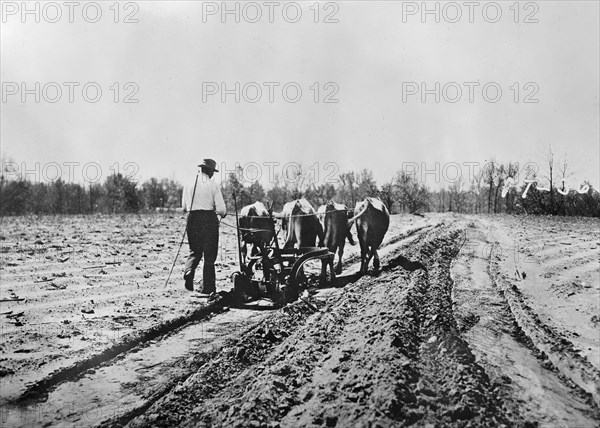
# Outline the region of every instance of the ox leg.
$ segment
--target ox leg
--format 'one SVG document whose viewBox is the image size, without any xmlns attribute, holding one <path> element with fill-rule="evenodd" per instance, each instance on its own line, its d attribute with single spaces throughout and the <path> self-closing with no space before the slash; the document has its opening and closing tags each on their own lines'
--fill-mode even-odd
<svg viewBox="0 0 600 428">
<path fill-rule="evenodd" d="M 374 250 L 374 261 L 373 263 L 375 271 L 379 271 L 380 269 L 380 261 L 377 250 Z"/>
<path fill-rule="evenodd" d="M 320 277 L 320 281 L 321 283 L 325 282 L 326 276 L 326 274 L 327 264 L 325 260 L 322 260 L 322 267 Z"/>
<path fill-rule="evenodd" d="M 342 259 L 344 251 L 344 250 L 343 246 L 340 246 L 338 250 L 338 262 L 336 266 L 336 274 L 341 274 L 342 272 Z"/>
<path fill-rule="evenodd" d="M 366 274 L 367 270 L 368 261 L 367 256 L 367 245 L 361 240 L 360 244 L 361 250 L 361 263 L 360 274 Z"/>
<path fill-rule="evenodd" d="M 333 262 L 333 258 L 328 261 L 323 259 L 322 260 L 322 269 L 320 279 L 320 283 L 321 285 L 329 283 L 333 283 L 335 280 L 335 276 Z M 327 269 L 328 265 L 330 270 L 331 276 L 331 280 L 327 282 Z"/>
<path fill-rule="evenodd" d="M 246 263 L 247 259 L 247 245 L 245 241 L 242 241 L 240 248 L 242 256 L 243 263 Z"/>
<path fill-rule="evenodd" d="M 365 264 L 365 273 L 367 273 L 369 264 L 374 255 L 374 250 L 373 252 L 372 247 L 369 247 L 369 249 L 367 253 L 367 256 Z"/>
</svg>

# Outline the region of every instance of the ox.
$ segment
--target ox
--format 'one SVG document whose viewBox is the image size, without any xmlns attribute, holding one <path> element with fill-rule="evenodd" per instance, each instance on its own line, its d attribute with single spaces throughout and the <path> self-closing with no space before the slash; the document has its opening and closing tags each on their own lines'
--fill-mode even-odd
<svg viewBox="0 0 600 428">
<path fill-rule="evenodd" d="M 355 215 L 348 221 L 348 226 L 351 227 L 352 223 L 356 222 L 358 238 L 361 250 L 361 266 L 360 273 L 366 275 L 369 263 L 372 257 L 374 259 L 373 264 L 375 270 L 379 270 L 380 266 L 379 256 L 377 250 L 381 244 L 389 226 L 390 216 L 387 208 L 379 198 L 369 197 L 363 201 L 357 203 L 354 212 Z"/>
<path fill-rule="evenodd" d="M 252 244 L 251 256 L 255 255 L 262 251 L 274 239 L 274 222 L 264 204 L 260 202 L 255 202 L 254 204 L 243 207 L 240 213 L 239 223 L 241 236 L 241 249 L 245 260 L 246 258 L 248 244 Z"/>
<path fill-rule="evenodd" d="M 273 213 L 274 216 L 282 219 L 282 227 L 287 233 L 284 249 L 292 249 L 296 243 L 299 248 L 306 247 L 315 247 L 317 235 L 319 238 L 319 245 L 323 246 L 323 229 L 311 204 L 305 199 L 298 199 L 285 204 L 281 213 Z"/>
<path fill-rule="evenodd" d="M 317 211 L 319 219 L 323 227 L 324 235 L 324 239 L 323 243 L 332 253 L 338 252 L 339 259 L 335 269 L 337 274 L 342 273 L 342 260 L 345 244 L 346 237 L 351 245 L 355 245 L 350 228 L 348 224 L 348 210 L 345 205 L 336 203 L 330 200 L 326 205 L 321 205 Z"/>
</svg>

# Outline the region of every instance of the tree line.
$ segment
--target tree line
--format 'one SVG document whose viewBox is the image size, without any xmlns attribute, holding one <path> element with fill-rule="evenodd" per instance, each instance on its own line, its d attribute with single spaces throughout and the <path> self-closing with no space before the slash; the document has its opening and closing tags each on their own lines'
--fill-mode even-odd
<svg viewBox="0 0 600 428">
<path fill-rule="evenodd" d="M 256 201 L 271 202 L 274 210 L 281 210 L 286 202 L 303 197 L 310 201 L 315 207 L 331 200 L 344 204 L 351 208 L 368 196 L 378 196 L 393 213 L 447 212 L 470 213 L 496 213 L 600 217 L 600 194 L 588 181 L 570 190 L 565 179 L 568 175 L 567 162 L 557 164 L 550 150 L 544 172 L 533 169 L 520 171 L 517 163 L 491 160 L 468 180 L 461 177 L 434 191 L 413 171 L 399 170 L 389 182 L 378 185 L 371 170 L 342 172 L 334 182 L 317 184 L 298 177 L 275 177 L 268 190 L 259 182 L 246 182 L 241 168 L 229 174 L 221 185 L 222 190 L 229 212 L 234 210 L 234 193 L 236 196 L 238 209 Z M 0 215 L 54 214 L 130 213 L 153 211 L 157 208 L 174 209 L 181 207 L 182 186 L 174 180 L 151 178 L 140 185 L 121 174 L 116 173 L 106 178 L 105 182 L 87 185 L 65 182 L 59 179 L 49 183 L 36 183 L 21 179 L 6 179 L 3 174 L 0 178 Z M 545 188 L 540 186 L 541 181 L 547 184 Z"/>
<path fill-rule="evenodd" d="M 428 202 L 429 209 L 440 212 L 451 211 L 462 213 L 497 213 L 576 216 L 600 217 L 600 194 L 589 181 L 574 184 L 569 182 L 569 171 L 566 159 L 558 163 L 550 149 L 544 162 L 539 169 L 537 164 L 526 164 L 520 171 L 518 162 L 499 162 L 492 159 L 467 182 L 460 179 L 435 192 L 431 192 Z"/>
<path fill-rule="evenodd" d="M 222 187 L 227 206 L 234 208 L 233 194 L 237 195 L 238 208 L 256 201 L 268 201 L 276 211 L 281 209 L 286 202 L 303 197 L 310 201 L 315 207 L 323 204 L 332 199 L 351 208 L 368 196 L 378 196 L 393 213 L 450 212 L 478 214 L 483 213 L 496 213 L 600 217 L 600 193 L 587 181 L 576 189 L 569 189 L 566 181 L 561 180 L 566 177 L 566 165 L 560 166 L 561 175 L 556 175 L 556 168 L 550 164 L 548 175 L 532 169 L 521 171 L 521 182 L 517 182 L 519 165 L 513 162 L 503 163 L 491 160 L 467 182 L 461 178 L 438 190 L 431 190 L 413 171 L 399 170 L 390 181 L 378 187 L 371 170 L 365 169 L 358 172 L 351 171 L 340 174 L 336 183 L 300 185 L 298 180 L 284 180 L 276 175 L 271 189 L 265 190 L 259 182 L 243 183 L 241 170 L 230 174 Z M 541 182 L 549 183 L 549 188 L 542 188 Z"/>
<path fill-rule="evenodd" d="M 140 185 L 126 176 L 118 173 L 107 177 L 104 183 L 91 183 L 87 185 L 66 182 L 59 178 L 48 183 L 42 182 L 34 182 L 21 178 L 8 180 L 4 175 L 0 176 L 0 215 L 53 214 L 133 213 L 148 210 L 154 210 L 158 207 L 167 208 L 175 208 L 181 205 L 182 186 L 173 180 L 152 178 Z"/>
</svg>

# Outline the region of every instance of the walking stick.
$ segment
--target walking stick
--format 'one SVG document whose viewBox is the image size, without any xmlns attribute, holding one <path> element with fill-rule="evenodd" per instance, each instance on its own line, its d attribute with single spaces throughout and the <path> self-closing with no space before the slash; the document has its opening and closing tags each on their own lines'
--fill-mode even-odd
<svg viewBox="0 0 600 428">
<path fill-rule="evenodd" d="M 194 197 L 198 179 L 198 172 L 195 179 L 195 182 L 191 200 L 187 217 L 186 218 L 186 224 L 184 232 L 175 258 L 172 265 L 167 279 L 165 283 L 164 288 L 167 286 L 171 276 L 182 246 L 187 232 L 189 218 L 193 204 Z"/>
<path fill-rule="evenodd" d="M 238 250 L 238 256 L 239 260 L 240 270 L 243 273 L 244 269 L 242 261 L 241 247 L 240 234 L 239 223 L 237 205 L 237 199 L 235 189 L 233 192 L 234 204 L 234 206 L 236 218 L 236 230 L 237 234 Z"/>
</svg>

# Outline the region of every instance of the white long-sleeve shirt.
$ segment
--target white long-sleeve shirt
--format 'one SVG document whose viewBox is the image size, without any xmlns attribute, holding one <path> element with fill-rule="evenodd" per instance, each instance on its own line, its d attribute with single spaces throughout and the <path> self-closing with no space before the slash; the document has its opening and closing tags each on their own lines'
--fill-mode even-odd
<svg viewBox="0 0 600 428">
<path fill-rule="evenodd" d="M 222 193 L 218 184 L 215 182 L 204 173 L 199 173 L 197 180 L 195 193 L 193 199 L 193 205 L 191 205 L 192 199 L 192 194 L 194 187 L 195 179 L 184 187 L 182 198 L 182 206 L 185 211 L 201 210 L 213 210 L 223 218 L 226 214 L 226 208 Z"/>
</svg>

